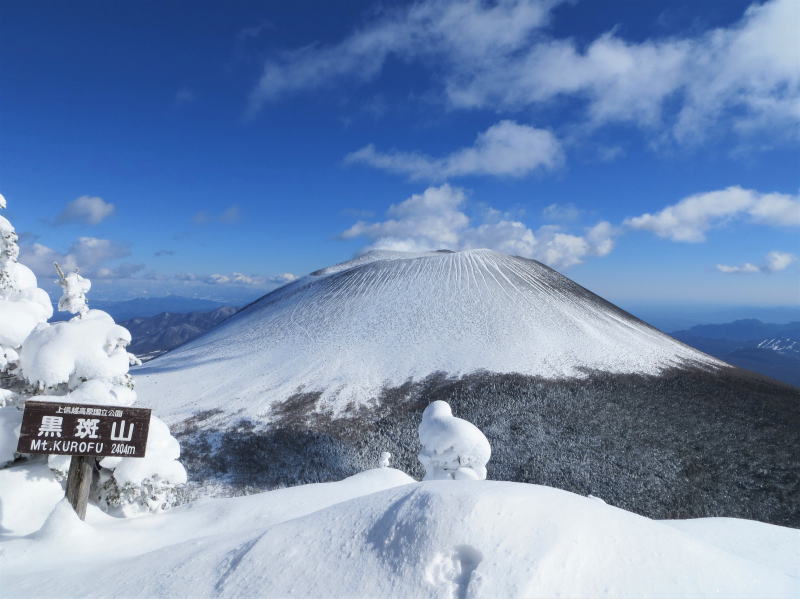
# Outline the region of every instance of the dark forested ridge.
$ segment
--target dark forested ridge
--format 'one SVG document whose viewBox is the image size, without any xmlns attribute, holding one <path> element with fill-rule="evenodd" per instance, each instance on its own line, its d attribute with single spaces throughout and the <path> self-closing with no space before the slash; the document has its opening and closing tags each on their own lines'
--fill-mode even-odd
<svg viewBox="0 0 800 599">
<path fill-rule="evenodd" d="M 375 465 L 381 450 L 393 452 L 393 464 L 419 478 L 417 429 L 422 409 L 432 400 L 443 399 L 451 403 L 454 413 L 477 424 L 491 440 L 494 454 L 489 464 L 489 478 L 542 484 L 600 497 L 610 504 L 655 518 L 680 518 L 714 516 L 742 517 L 800 528 L 800 390 L 736 369 L 723 368 L 718 370 L 674 369 L 659 376 L 591 373 L 584 379 L 554 380 L 511 374 L 476 373 L 456 379 L 441 374 L 428 377 L 425 381 L 384 390 L 380 398 L 338 417 L 318 411 L 318 393 L 300 393 L 275 407 L 272 424 L 264 427 L 242 419 L 229 426 L 218 411 L 200 414 L 176 427 L 191 479 L 208 484 L 225 484 L 228 493 L 338 479 Z"/>
</svg>

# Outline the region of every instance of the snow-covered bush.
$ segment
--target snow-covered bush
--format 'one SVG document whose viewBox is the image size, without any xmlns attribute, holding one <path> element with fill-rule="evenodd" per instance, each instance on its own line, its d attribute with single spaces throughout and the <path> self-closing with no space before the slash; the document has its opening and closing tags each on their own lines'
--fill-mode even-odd
<svg viewBox="0 0 800 599">
<path fill-rule="evenodd" d="M 19 355 L 19 364 L 22 375 L 30 382 L 43 389 L 66 384 L 68 389 L 73 390 L 86 381 L 97 380 L 116 382 L 127 374 L 130 360 L 129 355 L 125 348 L 131 339 L 130 333 L 124 328 L 116 324 L 108 314 L 99 310 L 89 310 L 82 315 L 61 323 L 39 325 L 29 335 Z"/>
<path fill-rule="evenodd" d="M 171 434 L 166 424 L 155 416 L 151 416 L 145 457 L 137 459 L 131 458 L 107 457 L 100 460 L 100 466 L 108 471 L 105 475 L 101 469 L 101 478 L 97 496 L 100 503 L 112 510 L 124 515 L 133 515 L 138 513 L 163 511 L 176 503 L 178 486 L 187 482 L 187 472 L 178 459 L 180 455 L 180 447 L 177 441 Z"/>
<path fill-rule="evenodd" d="M 0 466 L 13 459 L 24 398 L 33 394 L 37 401 L 65 401 L 75 403 L 130 406 L 136 401 L 133 380 L 128 372 L 130 364 L 141 363 L 125 349 L 131 340 L 129 331 L 115 323 L 110 315 L 100 310 L 89 310 L 86 294 L 91 288 L 91 282 L 76 272 L 65 275 L 56 265 L 63 294 L 57 306 L 76 315 L 68 321 L 48 324 L 52 309 L 48 295 L 39 288 L 32 272 L 17 262 L 19 251 L 16 234 L 8 221 L 0 216 L 0 360 L 0 381 L 5 389 L 0 389 Z M 160 511 L 172 505 L 179 486 L 186 482 L 186 471 L 179 461 L 180 447 L 164 422 L 152 416 L 145 458 L 106 458 L 101 461 L 100 475 L 94 489 L 94 496 L 102 508 L 126 515 L 148 511 Z M 70 462 L 69 456 L 49 456 L 48 463 L 58 479 L 65 478 Z"/>
<path fill-rule="evenodd" d="M 22 415 L 21 392 L 26 385 L 18 375 L 19 352 L 24 341 L 36 326 L 46 322 L 52 315 L 53 311 L 48 295 L 38 287 L 36 278 L 32 271 L 18 262 L 19 249 L 17 233 L 6 217 L 0 216 L 0 467 L 14 460 L 17 438 Z M 5 198 L 0 194 L 0 208 L 6 208 Z"/>
<path fill-rule="evenodd" d="M 63 291 L 62 297 L 60 298 L 58 306 L 59 311 L 64 311 L 84 316 L 89 309 L 86 295 L 91 288 L 91 282 L 75 272 L 64 275 L 60 267 L 56 265 Z"/>
<path fill-rule="evenodd" d="M 15 367 L 20 346 L 32 330 L 39 324 L 45 322 L 52 316 L 53 311 L 48 294 L 37 286 L 37 279 L 31 270 L 18 262 L 19 249 L 18 238 L 14 228 L 8 220 L 0 215 L 0 373 L 7 372 Z M 6 204 L 5 200 L 0 194 L 0 208 L 5 208 Z"/>
<path fill-rule="evenodd" d="M 390 467 L 391 460 L 392 454 L 389 452 L 385 451 L 381 453 L 379 463 L 379 467 L 386 468 Z"/>
<path fill-rule="evenodd" d="M 444 480 L 461 479 L 484 480 L 487 474 L 486 466 L 491 456 L 491 447 L 483 433 L 472 423 L 454 416 L 448 403 L 443 401 L 434 401 L 424 410 L 418 432 L 422 448 L 418 457 L 427 472 L 423 480 Z"/>
</svg>

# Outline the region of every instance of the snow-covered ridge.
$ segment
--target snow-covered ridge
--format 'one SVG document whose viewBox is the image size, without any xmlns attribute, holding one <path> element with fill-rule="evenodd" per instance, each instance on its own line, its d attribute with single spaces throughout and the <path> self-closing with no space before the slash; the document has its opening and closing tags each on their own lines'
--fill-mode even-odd
<svg viewBox="0 0 800 599">
<path fill-rule="evenodd" d="M 591 369 L 619 373 L 657 373 L 669 367 L 688 365 L 720 366 L 724 364 L 668 337 L 540 263 L 487 250 L 417 253 L 375 252 L 305 277 L 264 296 L 212 331 L 146 365 L 137 371 L 137 389 L 144 404 L 157 403 L 173 423 L 203 409 L 218 408 L 268 420 L 270 405 L 302 390 L 323 392 L 323 401 L 336 411 L 351 402 L 362 403 L 374 398 L 381 388 L 423 378 L 438 371 L 457 376 L 477 371 L 537 375 L 549 378 L 580 377 Z"/>
</svg>

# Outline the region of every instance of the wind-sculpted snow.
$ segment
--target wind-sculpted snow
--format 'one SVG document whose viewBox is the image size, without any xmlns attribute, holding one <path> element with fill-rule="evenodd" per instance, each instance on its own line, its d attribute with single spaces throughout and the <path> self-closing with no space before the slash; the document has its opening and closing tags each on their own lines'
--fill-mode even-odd
<svg viewBox="0 0 800 599">
<path fill-rule="evenodd" d="M 419 459 L 426 471 L 425 480 L 485 480 L 487 473 L 486 465 L 491 456 L 491 448 L 489 442 L 480 429 L 466 420 L 453 416 L 450 406 L 445 401 L 437 400 L 428 405 L 423 412 L 418 432 L 421 448 Z"/>
<path fill-rule="evenodd" d="M 588 371 L 655 374 L 672 367 L 688 365 L 721 366 L 720 362 L 673 340 L 540 263 L 487 250 L 414 254 L 378 252 L 317 272 L 265 296 L 207 334 L 151 362 L 137 372 L 137 387 L 143 402 L 156 402 L 172 422 L 187 418 L 201 409 L 221 409 L 264 421 L 269 419 L 271 405 L 302 391 L 322 391 L 320 407 L 336 412 L 374 400 L 382 388 L 395 386 L 439 372 L 457 376 L 478 371 L 525 374 L 554 379 L 585 376 Z"/>
<path fill-rule="evenodd" d="M 703 519 L 675 522 L 651 520 L 586 497 L 543 486 L 491 481 L 429 481 L 418 483 L 398 470 L 380 467 L 334 483 L 301 486 L 242 497 L 198 501 L 162 514 L 133 519 L 114 519 L 90 507 L 86 523 L 80 522 L 64 502 L 29 515 L 37 531 L 25 536 L 15 530 L 0 537 L 0 570 L 4 597 L 172 597 L 424 598 L 482 599 L 534 597 L 613 597 L 617 598 L 732 597 L 786 598 L 799 596 L 800 531 L 745 520 Z M 12 494 L 25 494 L 27 482 L 11 488 Z"/>
</svg>

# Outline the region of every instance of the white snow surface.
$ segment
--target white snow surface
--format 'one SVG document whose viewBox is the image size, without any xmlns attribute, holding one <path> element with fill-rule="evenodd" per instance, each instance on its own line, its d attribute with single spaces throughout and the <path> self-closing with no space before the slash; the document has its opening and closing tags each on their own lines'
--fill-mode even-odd
<svg viewBox="0 0 800 599">
<path fill-rule="evenodd" d="M 108 379 L 125 375 L 129 367 L 129 357 L 125 348 L 131 341 L 130 333 L 123 327 L 117 325 L 108 313 L 98 310 L 89 310 L 82 316 L 77 316 L 69 321 L 38 325 L 26 339 L 19 356 L 21 374 L 30 382 L 51 386 L 69 382 L 71 387 L 76 387 L 81 380 Z"/>
<path fill-rule="evenodd" d="M 428 405 L 423 412 L 418 432 L 420 443 L 422 447 L 418 457 L 426 471 L 425 480 L 485 480 L 487 475 L 486 465 L 491 456 L 491 447 L 487 438 L 475 425 L 463 419 L 453 416 L 451 408 L 447 402 L 437 400 Z"/>
<path fill-rule="evenodd" d="M 38 324 L 46 322 L 52 315 L 53 309 L 49 297 L 45 291 L 37 287 L 37 279 L 29 268 L 16 262 L 9 262 L 5 267 L 14 289 L 7 292 L 5 296 L 0 296 L 0 346 L 5 346 L 13 348 L 19 347 L 30 333 Z"/>
<path fill-rule="evenodd" d="M 2 517 L 7 533 L 0 536 L 0 573 L 4 598 L 29 597 L 279 597 L 506 598 L 529 597 L 712 597 L 795 598 L 800 592 L 800 531 L 743 520 L 707 519 L 673 522 L 651 520 L 569 492 L 527 484 L 487 481 L 414 481 L 400 471 L 381 467 L 338 482 L 308 485 L 234 498 L 206 499 L 164 513 L 133 519 L 115 519 L 91 506 L 83 524 L 59 497 L 48 496 L 50 505 L 35 518 L 29 505 L 28 520 L 37 520 L 35 529 L 23 527 L 26 537 L 6 524 L 6 510 Z M 5 507 L 23 504 L 12 496 L 30 492 L 27 480 L 10 487 L 0 475 L 0 497 Z"/>
<path fill-rule="evenodd" d="M 206 334 L 134 371 L 141 404 L 158 406 L 170 424 L 201 410 L 219 408 L 266 421 L 271 403 L 285 399 L 300 390 L 323 391 L 323 407 L 337 413 L 351 401 L 357 404 L 373 399 L 384 385 L 394 386 L 441 371 L 455 376 L 480 371 L 537 375 L 550 378 L 585 376 L 586 368 L 621 373 L 657 373 L 666 368 L 690 363 L 716 367 L 724 364 L 669 337 L 625 313 L 542 264 L 488 250 L 470 250 L 452 253 L 375 252 L 299 279 L 263 297 Z"/>
</svg>

